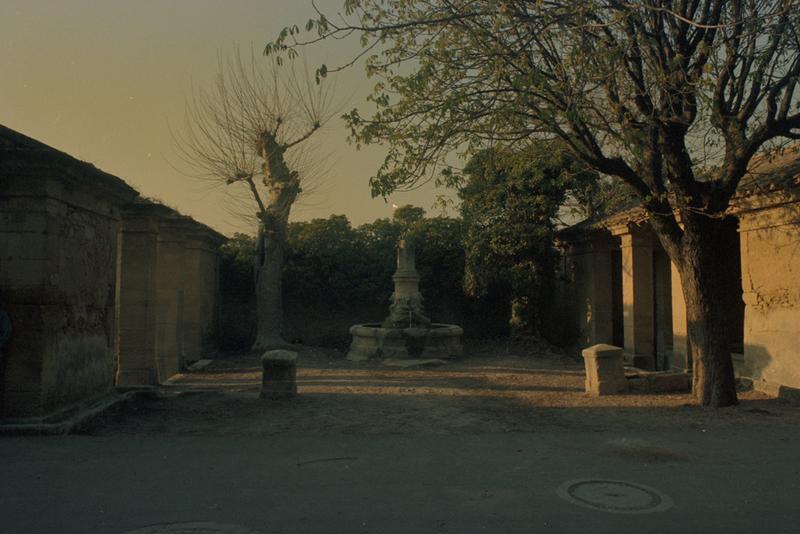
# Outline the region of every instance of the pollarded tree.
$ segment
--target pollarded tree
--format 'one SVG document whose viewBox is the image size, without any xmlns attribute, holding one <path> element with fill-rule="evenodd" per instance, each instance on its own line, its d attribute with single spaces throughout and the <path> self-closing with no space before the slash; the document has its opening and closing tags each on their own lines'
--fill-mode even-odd
<svg viewBox="0 0 800 534">
<path fill-rule="evenodd" d="M 317 84 L 302 72 L 298 74 L 291 64 L 284 65 L 275 58 L 258 58 L 251 54 L 247 61 L 237 52 L 226 58 L 221 58 L 215 82 L 208 90 L 195 94 L 188 104 L 186 128 L 177 142 L 185 160 L 207 179 L 238 188 L 248 202 L 246 216 L 255 213 L 258 225 L 254 266 L 257 313 L 257 336 L 252 350 L 263 350 L 287 345 L 282 337 L 283 308 L 282 303 L 282 273 L 290 210 L 302 191 L 314 162 L 307 142 L 332 115 L 330 94 L 322 84 Z"/>
<path fill-rule="evenodd" d="M 312 36 L 304 41 L 296 28 L 289 29 L 265 51 L 272 52 L 346 34 L 360 34 L 369 74 L 380 78 L 372 98 L 378 109 L 367 119 L 355 111 L 348 116 L 357 143 L 389 142 L 392 148 L 373 182 L 373 190 L 381 194 L 431 178 L 431 169 L 444 163 L 448 153 L 455 150 L 477 151 L 497 139 L 511 144 L 537 137 L 560 138 L 577 157 L 601 173 L 619 178 L 636 192 L 660 241 L 680 273 L 687 308 L 688 330 L 694 365 L 694 396 L 701 405 L 733 405 L 737 399 L 727 333 L 729 323 L 721 261 L 726 209 L 755 154 L 781 139 L 800 139 L 800 115 L 797 86 L 800 69 L 800 0 L 592 0 L 426 0 L 346 0 L 344 13 L 334 19 L 321 14 L 307 25 Z M 321 67 L 321 74 L 337 70 Z"/>
</svg>

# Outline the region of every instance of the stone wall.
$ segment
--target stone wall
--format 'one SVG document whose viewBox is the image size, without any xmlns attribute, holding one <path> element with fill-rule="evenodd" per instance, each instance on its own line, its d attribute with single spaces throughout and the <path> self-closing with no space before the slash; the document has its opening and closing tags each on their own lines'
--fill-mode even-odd
<svg viewBox="0 0 800 534">
<path fill-rule="evenodd" d="M 800 257 L 800 149 L 799 145 L 775 156 L 754 160 L 754 168 L 742 182 L 729 211 L 722 276 L 728 289 L 726 301 L 719 304 L 731 313 L 728 327 L 732 359 L 738 376 L 752 380 L 755 387 L 773 394 L 800 398 Z M 558 308 L 568 313 L 553 314 L 553 320 L 572 324 L 578 333 L 577 343 L 583 347 L 601 343 L 623 346 L 629 362 L 641 367 L 692 371 L 691 351 L 687 330 L 687 315 L 680 276 L 648 229 L 641 208 L 634 208 L 600 221 L 588 221 L 560 232 L 564 268 L 558 296 L 564 301 Z M 619 318 L 612 302 L 610 314 L 603 300 L 608 293 L 602 286 L 612 287 L 611 295 L 614 299 L 614 279 L 607 276 L 606 245 L 610 236 L 620 239 L 621 265 L 617 268 L 612 260 L 612 272 L 621 275 L 623 310 Z M 613 332 L 623 323 L 625 340 L 608 341 L 607 323 L 610 317 Z"/>
<path fill-rule="evenodd" d="M 155 385 L 163 382 L 186 367 L 187 363 L 201 359 L 215 349 L 218 321 L 218 307 L 219 247 L 225 238 L 209 228 L 162 205 L 151 202 L 140 202 L 127 206 L 123 213 L 122 250 L 120 296 L 120 345 L 117 382 L 121 386 Z"/>
<path fill-rule="evenodd" d="M 743 287 L 745 304 L 744 345 L 744 363 L 741 374 L 752 379 L 756 387 L 778 394 L 782 388 L 800 388 L 800 200 L 783 198 L 774 200 L 771 206 L 763 201 L 740 214 L 740 233 Z"/>
<path fill-rule="evenodd" d="M 7 420 L 34 420 L 51 416 L 74 405 L 112 392 L 117 378 L 122 385 L 156 384 L 174 374 L 188 361 L 199 359 L 212 349 L 217 324 L 218 248 L 224 237 L 205 226 L 166 207 L 145 200 L 120 179 L 0 125 L 0 301 L 13 323 L 13 335 L 0 363 L 0 418 Z"/>
<path fill-rule="evenodd" d="M 118 245 L 121 206 L 135 198 L 136 192 L 118 179 L 13 131 L 0 126 L 0 214 L 0 273 L 1 305 L 5 307 L 13 323 L 14 335 L 4 354 L 2 385 L 2 415 L 10 419 L 40 417 L 76 402 L 107 393 L 114 385 L 116 338 L 115 310 Z"/>
</svg>

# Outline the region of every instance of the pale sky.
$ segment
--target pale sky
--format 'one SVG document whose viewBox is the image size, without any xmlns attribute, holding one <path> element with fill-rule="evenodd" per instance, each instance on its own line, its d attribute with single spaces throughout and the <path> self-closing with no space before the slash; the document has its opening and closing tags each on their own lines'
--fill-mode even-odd
<svg viewBox="0 0 800 534">
<path fill-rule="evenodd" d="M 184 120 L 185 103 L 192 90 L 210 82 L 216 72 L 218 51 L 254 48 L 258 51 L 286 25 L 303 25 L 313 14 L 310 0 L 0 0 L 0 123 L 123 178 L 144 195 L 158 199 L 226 234 L 248 230 L 247 224 L 232 219 L 224 207 L 223 194 L 178 172 L 186 168 L 176 153 L 171 129 L 179 129 Z M 322 151 L 331 155 L 327 177 L 319 190 L 294 208 L 292 221 L 345 213 L 354 225 L 392 215 L 392 204 L 415 204 L 433 213 L 434 196 L 446 192 L 427 186 L 413 192 L 396 194 L 387 201 L 371 198 L 368 181 L 382 161 L 383 150 L 378 146 L 358 151 L 347 143 L 344 123 L 336 118 L 321 134 Z M 337 94 L 348 101 L 345 111 L 358 106 L 363 112 L 371 110 L 364 99 L 376 81 L 366 79 L 362 64 L 337 76 Z M 350 58 L 359 47 L 356 42 L 320 45 L 309 51 L 309 63 L 332 65 Z M 316 0 L 328 14 L 340 10 L 344 0 Z"/>
</svg>

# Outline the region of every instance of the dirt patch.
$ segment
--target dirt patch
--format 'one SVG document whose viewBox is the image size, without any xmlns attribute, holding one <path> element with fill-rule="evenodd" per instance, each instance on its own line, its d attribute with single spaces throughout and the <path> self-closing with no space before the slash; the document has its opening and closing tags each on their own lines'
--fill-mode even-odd
<svg viewBox="0 0 800 534">
<path fill-rule="evenodd" d="M 286 401 L 259 400 L 261 372 L 258 356 L 250 355 L 216 361 L 202 371 L 175 376 L 162 390 L 162 395 L 133 405 L 93 432 L 97 434 L 135 433 L 140 434 L 265 435 L 289 432 L 323 434 L 430 434 L 528 432 L 579 429 L 599 432 L 635 428 L 640 430 L 671 429 L 722 430 L 735 424 L 796 427 L 800 420 L 800 409 L 753 391 L 740 393 L 740 406 L 715 410 L 692 406 L 689 394 L 631 394 L 596 398 L 584 394 L 582 362 L 539 348 L 501 343 L 473 345 L 467 358 L 440 367 L 406 369 L 388 368 L 374 362 L 349 362 L 335 351 L 308 350 L 301 353 L 298 362 L 298 398 Z M 630 455 L 632 447 L 654 461 L 681 461 L 667 452 L 626 444 L 623 452 Z"/>
</svg>

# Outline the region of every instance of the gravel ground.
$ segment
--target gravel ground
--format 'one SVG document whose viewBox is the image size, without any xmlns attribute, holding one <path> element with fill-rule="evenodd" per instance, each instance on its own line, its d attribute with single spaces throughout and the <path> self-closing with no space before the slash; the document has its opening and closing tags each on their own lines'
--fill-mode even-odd
<svg viewBox="0 0 800 534">
<path fill-rule="evenodd" d="M 246 355 L 216 360 L 204 370 L 175 376 L 158 397 L 142 401 L 117 413 L 91 432 L 95 435 L 142 434 L 245 436 L 287 433 L 372 435 L 379 434 L 427 435 L 554 431 L 682 430 L 720 431 L 743 424 L 754 431 L 798 428 L 800 409 L 754 391 L 740 392 L 740 405 L 723 409 L 706 409 L 691 405 L 690 394 L 630 394 L 597 398 L 584 394 L 582 362 L 535 343 L 481 342 L 469 344 L 466 358 L 439 366 L 401 369 L 386 367 L 377 362 L 357 363 L 346 361 L 339 352 L 317 349 L 302 350 L 298 362 L 298 397 L 288 401 L 267 401 L 258 399 L 261 375 L 258 356 Z"/>
</svg>

